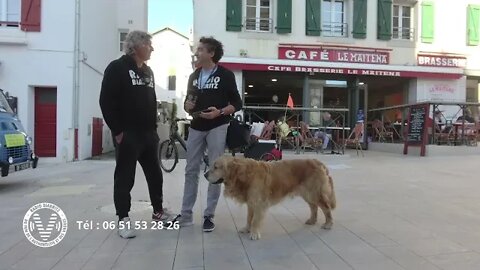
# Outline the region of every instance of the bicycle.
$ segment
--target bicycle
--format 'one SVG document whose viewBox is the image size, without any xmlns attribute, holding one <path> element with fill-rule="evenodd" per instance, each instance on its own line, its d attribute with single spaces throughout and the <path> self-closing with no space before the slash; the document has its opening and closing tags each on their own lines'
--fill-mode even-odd
<svg viewBox="0 0 480 270">
<path fill-rule="evenodd" d="M 169 139 L 162 142 L 159 146 L 159 162 L 161 167 L 164 171 L 168 173 L 172 172 L 175 168 L 178 162 L 179 157 L 177 144 L 175 143 L 178 141 L 181 147 L 186 151 L 187 151 L 186 147 L 186 143 L 183 139 L 178 132 L 178 121 L 185 121 L 188 119 L 180 118 L 182 119 L 176 118 L 170 123 L 169 135 Z M 208 166 L 208 156 L 204 154 L 203 161 L 205 165 L 205 171 Z M 174 162 L 171 165 L 170 162 Z"/>
</svg>

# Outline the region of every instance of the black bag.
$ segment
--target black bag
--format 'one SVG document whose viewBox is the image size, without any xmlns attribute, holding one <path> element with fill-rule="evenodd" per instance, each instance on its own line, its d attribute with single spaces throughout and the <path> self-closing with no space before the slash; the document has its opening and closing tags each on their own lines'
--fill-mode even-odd
<svg viewBox="0 0 480 270">
<path fill-rule="evenodd" d="M 240 148 L 248 145 L 249 144 L 250 136 L 250 126 L 247 124 L 241 122 L 234 118 L 232 118 L 230 122 L 230 124 L 227 131 L 227 138 L 226 142 L 229 149 L 232 150 Z"/>
</svg>

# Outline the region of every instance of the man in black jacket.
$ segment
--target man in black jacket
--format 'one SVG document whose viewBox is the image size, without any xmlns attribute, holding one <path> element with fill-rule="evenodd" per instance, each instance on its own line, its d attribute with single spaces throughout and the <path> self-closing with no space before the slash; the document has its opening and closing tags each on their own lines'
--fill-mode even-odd
<svg viewBox="0 0 480 270">
<path fill-rule="evenodd" d="M 156 130 L 157 126 L 157 105 L 153 72 L 145 63 L 150 57 L 153 48 L 151 44 L 151 36 L 147 33 L 139 31 L 133 31 L 127 35 L 124 47 L 125 55 L 111 62 L 106 69 L 102 84 L 100 99 L 100 106 L 105 120 L 112 132 L 116 154 L 116 166 L 114 174 L 114 201 L 117 214 L 119 218 L 118 233 L 123 238 L 135 238 L 134 226 L 130 221 L 128 214 L 131 206 L 131 197 L 130 193 L 134 184 L 137 160 L 142 167 L 146 178 L 153 210 L 152 220 L 165 222 L 172 219 L 173 215 L 163 208 L 163 176 L 159 166 L 157 149 L 158 149 L 159 138 Z"/>
<path fill-rule="evenodd" d="M 223 55 L 223 46 L 217 39 L 204 37 L 200 39 L 196 54 L 198 69 L 189 77 L 187 97 L 184 104 L 185 111 L 191 114 L 194 118 L 190 126 L 187 144 L 187 162 L 185 170 L 185 184 L 181 215 L 179 220 L 181 226 L 188 226 L 193 224 L 192 210 L 197 197 L 200 167 L 205 149 L 208 149 L 209 164 L 213 165 L 215 160 L 225 152 L 227 130 L 230 119 L 230 115 L 242 108 L 242 102 L 237 87 L 234 74 L 229 70 L 219 65 L 219 61 Z M 222 186 L 210 184 L 208 188 L 207 205 L 204 214 L 203 230 L 208 233 L 215 229 L 213 219 Z"/>
</svg>

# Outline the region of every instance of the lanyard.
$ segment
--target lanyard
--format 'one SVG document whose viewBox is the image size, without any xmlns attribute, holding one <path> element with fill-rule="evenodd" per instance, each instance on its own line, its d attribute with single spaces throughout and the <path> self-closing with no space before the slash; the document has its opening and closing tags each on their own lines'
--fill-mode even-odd
<svg viewBox="0 0 480 270">
<path fill-rule="evenodd" d="M 205 80 L 202 85 L 202 79 L 203 78 L 202 74 L 202 70 L 200 71 L 198 81 L 198 87 L 199 85 L 198 89 L 203 89 L 205 85 L 212 76 L 216 71 L 217 70 L 217 66 L 215 66 L 213 70 L 211 72 L 206 81 Z"/>
</svg>

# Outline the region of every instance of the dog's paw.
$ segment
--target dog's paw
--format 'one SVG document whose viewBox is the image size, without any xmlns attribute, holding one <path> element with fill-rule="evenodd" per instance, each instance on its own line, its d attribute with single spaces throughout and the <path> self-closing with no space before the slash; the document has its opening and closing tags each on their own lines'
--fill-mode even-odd
<svg viewBox="0 0 480 270">
<path fill-rule="evenodd" d="M 322 229 L 329 230 L 331 229 L 333 224 L 331 223 L 324 223 L 321 227 Z"/>
<path fill-rule="evenodd" d="M 309 219 L 304 223 L 308 225 L 312 225 L 316 224 L 317 220 L 311 219 Z"/>
<path fill-rule="evenodd" d="M 258 232 L 250 232 L 250 239 L 253 240 L 259 240 L 261 238 L 261 234 Z"/>
<path fill-rule="evenodd" d="M 250 232 L 250 228 L 246 226 L 246 227 L 241 228 L 239 231 L 241 233 L 249 233 Z"/>
</svg>

